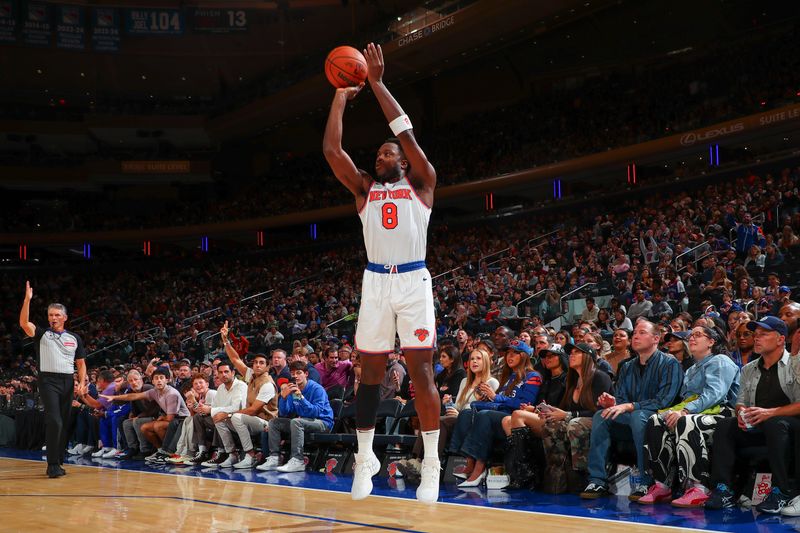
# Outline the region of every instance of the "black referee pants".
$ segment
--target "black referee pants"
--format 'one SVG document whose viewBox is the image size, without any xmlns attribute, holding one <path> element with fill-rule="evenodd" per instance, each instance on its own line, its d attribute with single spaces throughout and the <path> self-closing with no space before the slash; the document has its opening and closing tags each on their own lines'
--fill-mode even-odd
<svg viewBox="0 0 800 533">
<path fill-rule="evenodd" d="M 69 418 L 74 388 L 73 374 L 42 372 L 39 375 L 39 391 L 42 403 L 44 407 L 46 424 L 46 433 L 47 459 L 48 465 L 58 465 L 62 464 L 68 437 Z"/>
</svg>

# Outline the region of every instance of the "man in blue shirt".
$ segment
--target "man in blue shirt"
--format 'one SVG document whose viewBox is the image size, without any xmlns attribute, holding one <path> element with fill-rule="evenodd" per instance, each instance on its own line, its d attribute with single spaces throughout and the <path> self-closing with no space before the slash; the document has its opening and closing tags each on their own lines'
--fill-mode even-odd
<svg viewBox="0 0 800 533">
<path fill-rule="evenodd" d="M 609 494 L 606 467 L 608 453 L 613 441 L 633 441 L 637 457 L 637 465 L 642 479 L 638 486 L 633 488 L 629 499 L 635 501 L 646 494 L 649 486 L 653 484 L 652 479 L 647 472 L 647 457 L 644 449 L 645 431 L 648 419 L 659 410 L 673 405 L 683 383 L 683 371 L 679 362 L 672 356 L 658 350 L 660 333 L 657 325 L 640 317 L 635 326 L 631 346 L 638 356 L 623 363 L 620 367 L 614 396 L 604 392 L 598 399 L 599 409 L 593 417 L 589 458 L 589 483 L 580 496 L 585 499 L 593 499 Z"/>
<path fill-rule="evenodd" d="M 329 432 L 333 426 L 333 413 L 326 391 L 319 383 L 309 380 L 307 366 L 301 361 L 294 361 L 289 365 L 292 381 L 285 383 L 279 380 L 280 396 L 278 403 L 279 417 L 269 422 L 267 439 L 270 455 L 265 463 L 256 468 L 263 471 L 276 470 L 280 472 L 299 472 L 305 470 L 303 451 L 305 432 Z M 280 438 L 287 433 L 291 436 L 291 457 L 286 464 L 279 466 Z"/>
</svg>

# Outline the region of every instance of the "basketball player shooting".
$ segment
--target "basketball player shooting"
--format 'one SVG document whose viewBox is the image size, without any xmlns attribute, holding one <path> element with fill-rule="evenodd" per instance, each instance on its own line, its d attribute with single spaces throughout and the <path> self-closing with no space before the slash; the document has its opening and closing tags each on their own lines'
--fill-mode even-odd
<svg viewBox="0 0 800 533">
<path fill-rule="evenodd" d="M 424 447 L 420 485 L 416 494 L 419 501 L 434 502 L 438 499 L 440 462 L 438 456 L 439 420 L 439 398 L 433 382 L 432 356 L 435 343 L 435 321 L 431 277 L 425 265 L 427 233 L 437 174 L 414 137 L 411 122 L 382 81 L 384 62 L 381 47 L 370 43 L 364 51 L 368 81 L 395 137 L 380 145 L 374 165 L 376 180 L 365 171 L 357 168 L 342 147 L 343 115 L 348 101 L 356 97 L 365 85 L 336 89 L 323 140 L 324 155 L 338 180 L 353 193 L 362 224 L 368 263 L 363 276 L 362 295 L 355 340 L 362 363 L 361 381 L 356 400 L 356 418 L 358 447 L 352 491 L 353 500 L 365 499 L 373 490 L 372 477 L 380 470 L 380 463 L 372 450 L 379 397 L 379 386 L 386 372 L 388 354 L 392 353 L 397 333 L 407 362 L 408 370 L 416 391 L 415 404 L 421 425 Z"/>
</svg>

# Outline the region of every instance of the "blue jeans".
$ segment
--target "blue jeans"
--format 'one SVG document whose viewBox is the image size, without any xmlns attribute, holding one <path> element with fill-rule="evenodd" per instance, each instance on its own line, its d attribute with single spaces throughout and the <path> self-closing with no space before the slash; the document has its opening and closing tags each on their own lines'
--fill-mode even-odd
<svg viewBox="0 0 800 533">
<path fill-rule="evenodd" d="M 451 452 L 462 454 L 484 462 L 488 460 L 493 449 L 494 441 L 506 439 L 501 422 L 509 413 L 491 410 L 475 411 L 471 409 L 465 409 L 459 414 L 449 448 Z"/>
<path fill-rule="evenodd" d="M 651 485 L 653 481 L 647 469 L 647 460 L 644 448 L 646 427 L 649 417 L 655 413 L 649 410 L 635 410 L 629 413 L 620 414 L 615 420 L 605 419 L 601 416 L 602 410 L 598 410 L 593 417 L 591 436 L 591 443 L 588 463 L 589 481 L 602 485 L 607 486 L 606 464 L 608 459 L 608 453 L 613 441 L 633 441 L 637 457 L 637 465 L 641 478 L 641 484 Z"/>
</svg>

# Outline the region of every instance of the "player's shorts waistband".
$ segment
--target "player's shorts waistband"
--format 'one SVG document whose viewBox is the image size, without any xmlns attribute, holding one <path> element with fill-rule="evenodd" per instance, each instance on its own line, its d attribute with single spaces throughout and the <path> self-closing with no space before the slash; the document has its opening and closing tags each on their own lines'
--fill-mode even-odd
<svg viewBox="0 0 800 533">
<path fill-rule="evenodd" d="M 368 262 L 366 270 L 376 273 L 383 274 L 396 274 L 409 272 L 426 268 L 426 264 L 425 261 L 418 261 L 397 265 L 384 265 Z"/>
</svg>

